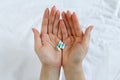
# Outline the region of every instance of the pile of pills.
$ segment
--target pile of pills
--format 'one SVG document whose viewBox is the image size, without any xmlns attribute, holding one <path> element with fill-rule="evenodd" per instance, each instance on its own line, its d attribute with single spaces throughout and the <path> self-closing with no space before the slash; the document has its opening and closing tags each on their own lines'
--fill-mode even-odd
<svg viewBox="0 0 120 80">
<path fill-rule="evenodd" d="M 65 48 L 65 44 L 61 41 L 57 44 L 56 48 L 60 51 L 60 50 Z"/>
</svg>

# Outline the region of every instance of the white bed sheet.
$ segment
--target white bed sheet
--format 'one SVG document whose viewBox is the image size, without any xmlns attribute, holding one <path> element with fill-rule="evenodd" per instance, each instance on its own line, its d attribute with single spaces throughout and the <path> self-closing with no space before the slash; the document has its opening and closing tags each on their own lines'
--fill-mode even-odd
<svg viewBox="0 0 120 80">
<path fill-rule="evenodd" d="M 33 35 L 31 29 L 34 25 L 38 30 L 40 27 L 41 22 L 43 13 L 45 8 L 47 7 L 51 8 L 54 4 L 61 11 L 69 9 L 71 11 L 75 11 L 77 14 L 83 29 L 84 30 L 89 24 L 93 24 L 94 25 L 94 29 L 92 32 L 91 36 L 90 47 L 87 55 L 85 59 L 84 58 L 83 66 L 85 74 L 86 80 L 120 80 L 120 0 L 70 0 L 52 0 L 54 1 L 46 0 L 0 0 L 0 80 L 39 80 L 39 76 L 40 72 L 41 64 L 36 55 L 33 46 L 34 46 Z M 61 72 L 60 80 L 64 80 L 64 76 L 63 71 L 62 69 Z"/>
</svg>

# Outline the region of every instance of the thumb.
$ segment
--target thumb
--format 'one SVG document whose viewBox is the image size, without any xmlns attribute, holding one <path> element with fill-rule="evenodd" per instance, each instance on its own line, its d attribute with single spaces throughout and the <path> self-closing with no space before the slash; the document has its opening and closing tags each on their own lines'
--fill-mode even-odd
<svg viewBox="0 0 120 80">
<path fill-rule="evenodd" d="M 89 26 L 85 31 L 85 33 L 83 37 L 83 42 L 88 45 L 89 43 L 90 38 L 90 34 L 93 28 L 93 26 Z"/>
<path fill-rule="evenodd" d="M 34 41 L 35 47 L 41 47 L 42 46 L 41 41 L 40 35 L 39 31 L 34 28 L 32 28 L 32 29 L 34 36 Z"/>
</svg>

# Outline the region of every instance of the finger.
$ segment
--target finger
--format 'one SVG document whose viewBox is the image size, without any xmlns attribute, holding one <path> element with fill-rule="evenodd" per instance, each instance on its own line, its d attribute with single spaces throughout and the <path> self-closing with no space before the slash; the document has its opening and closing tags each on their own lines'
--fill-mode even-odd
<svg viewBox="0 0 120 80">
<path fill-rule="evenodd" d="M 60 26 L 60 22 L 59 20 L 59 25 L 58 34 L 57 35 L 60 40 L 62 39 L 62 34 Z"/>
<path fill-rule="evenodd" d="M 51 10 L 50 16 L 49 19 L 48 29 L 48 33 L 52 33 L 53 23 L 56 11 L 56 7 L 54 5 Z"/>
<path fill-rule="evenodd" d="M 41 47 L 42 45 L 40 35 L 39 31 L 34 28 L 32 28 L 33 33 L 34 35 L 34 39 L 35 47 Z"/>
<path fill-rule="evenodd" d="M 72 13 L 71 15 L 70 11 L 67 11 L 67 18 L 71 32 L 72 35 L 75 36 L 75 34 L 73 26 L 72 17 Z"/>
<path fill-rule="evenodd" d="M 71 36 L 71 30 L 70 30 L 68 21 L 66 17 L 66 13 L 64 11 L 62 14 L 62 18 L 65 24 L 68 34 L 68 36 Z"/>
<path fill-rule="evenodd" d="M 83 43 L 87 44 L 88 46 L 90 38 L 90 34 L 93 28 L 93 26 L 89 26 L 86 30 L 84 35 L 83 38 Z"/>
<path fill-rule="evenodd" d="M 75 13 L 75 11 L 72 16 L 73 25 L 74 27 L 74 31 L 76 36 L 82 36 L 82 30 L 80 26 L 79 22 Z"/>
<path fill-rule="evenodd" d="M 42 23 L 42 27 L 41 32 L 42 34 L 47 33 L 47 29 L 49 16 L 49 9 L 47 7 L 44 13 Z"/>
<path fill-rule="evenodd" d="M 68 36 L 66 28 L 64 23 L 63 20 L 60 20 L 60 26 L 62 34 L 62 39 L 65 40 Z"/>
<path fill-rule="evenodd" d="M 53 26 L 53 34 L 57 36 L 58 29 L 58 25 L 60 16 L 60 13 L 58 9 L 55 16 L 55 18 Z"/>
</svg>

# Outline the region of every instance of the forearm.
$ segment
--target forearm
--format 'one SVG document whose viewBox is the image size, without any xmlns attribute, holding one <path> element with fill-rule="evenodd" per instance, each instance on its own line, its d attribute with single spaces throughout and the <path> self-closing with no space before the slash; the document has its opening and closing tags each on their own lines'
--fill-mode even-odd
<svg viewBox="0 0 120 80">
<path fill-rule="evenodd" d="M 60 68 L 49 67 L 47 66 L 42 66 L 40 77 L 40 80 L 59 80 L 60 70 Z"/>
<path fill-rule="evenodd" d="M 85 80 L 84 73 L 82 68 L 82 64 L 78 64 L 80 65 L 73 65 L 65 66 L 64 69 L 65 77 L 66 75 L 66 80 Z"/>
</svg>

